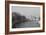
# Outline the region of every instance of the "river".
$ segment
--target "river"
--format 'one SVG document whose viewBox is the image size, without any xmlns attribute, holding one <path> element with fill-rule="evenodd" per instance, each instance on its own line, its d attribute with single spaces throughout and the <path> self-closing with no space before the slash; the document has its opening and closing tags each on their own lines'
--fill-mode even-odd
<svg viewBox="0 0 46 35">
<path fill-rule="evenodd" d="M 20 23 L 17 24 L 16 22 L 16 28 L 25 28 L 36 27 L 40 27 L 40 23 L 39 22 L 34 20 L 35 21 L 29 22 L 31 21 Z"/>
</svg>

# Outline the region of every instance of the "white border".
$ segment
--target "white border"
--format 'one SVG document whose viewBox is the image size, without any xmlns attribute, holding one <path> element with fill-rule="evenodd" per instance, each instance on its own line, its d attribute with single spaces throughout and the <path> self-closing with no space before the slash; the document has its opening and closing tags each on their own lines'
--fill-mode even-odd
<svg viewBox="0 0 46 35">
<path fill-rule="evenodd" d="M 43 10 L 42 5 L 24 5 L 20 4 L 22 5 L 18 4 L 9 4 L 9 10 L 10 8 L 9 13 L 9 31 L 11 32 L 18 31 L 22 31 L 26 30 L 24 31 L 29 30 L 42 30 L 43 28 L 43 22 L 41 21 L 43 21 L 42 17 L 43 19 L 42 13 L 43 15 L 43 11 L 41 10 Z M 11 11 L 12 7 L 11 9 L 12 6 L 19 6 L 30 7 L 40 7 L 41 11 L 40 9 L 40 19 L 41 17 L 40 23 L 40 27 L 36 28 L 16 28 L 12 29 L 12 9 Z"/>
</svg>

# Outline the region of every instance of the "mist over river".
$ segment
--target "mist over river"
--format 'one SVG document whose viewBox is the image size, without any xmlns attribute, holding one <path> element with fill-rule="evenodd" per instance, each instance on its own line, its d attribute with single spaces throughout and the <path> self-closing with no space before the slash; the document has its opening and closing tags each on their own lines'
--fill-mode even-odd
<svg viewBox="0 0 46 35">
<path fill-rule="evenodd" d="M 19 5 L 15 6 L 17 5 L 10 7 L 13 9 L 11 9 L 13 14 L 12 17 L 13 15 L 12 20 L 13 18 L 12 23 L 12 28 L 25 28 L 36 27 L 40 27 L 40 22 L 39 24 L 40 18 L 40 7 L 29 7 L 32 5 L 26 6 L 28 5 L 23 5 L 17 6 Z M 32 22 L 32 20 L 33 20 L 33 21 Z"/>
</svg>

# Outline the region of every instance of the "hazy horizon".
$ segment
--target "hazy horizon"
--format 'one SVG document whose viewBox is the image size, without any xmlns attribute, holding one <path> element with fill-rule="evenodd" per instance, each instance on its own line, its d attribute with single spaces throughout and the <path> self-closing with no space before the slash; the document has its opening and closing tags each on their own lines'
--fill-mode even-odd
<svg viewBox="0 0 46 35">
<path fill-rule="evenodd" d="M 25 16 L 28 18 L 28 16 L 34 16 L 39 17 L 40 15 L 40 7 L 24 7 L 20 6 L 22 7 L 18 6 L 12 6 L 12 12 L 15 12 Z"/>
</svg>

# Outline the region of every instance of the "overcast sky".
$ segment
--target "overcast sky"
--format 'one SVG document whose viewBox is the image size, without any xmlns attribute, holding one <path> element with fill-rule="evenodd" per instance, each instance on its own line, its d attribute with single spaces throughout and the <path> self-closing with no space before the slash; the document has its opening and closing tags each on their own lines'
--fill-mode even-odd
<svg viewBox="0 0 46 35">
<path fill-rule="evenodd" d="M 24 7 L 20 6 L 22 7 L 18 6 L 12 6 L 12 12 L 16 12 L 21 14 L 22 15 L 27 16 L 25 17 L 30 16 L 32 15 L 33 16 L 38 16 L 39 18 L 40 12 L 40 8 L 38 7 Z"/>
</svg>

